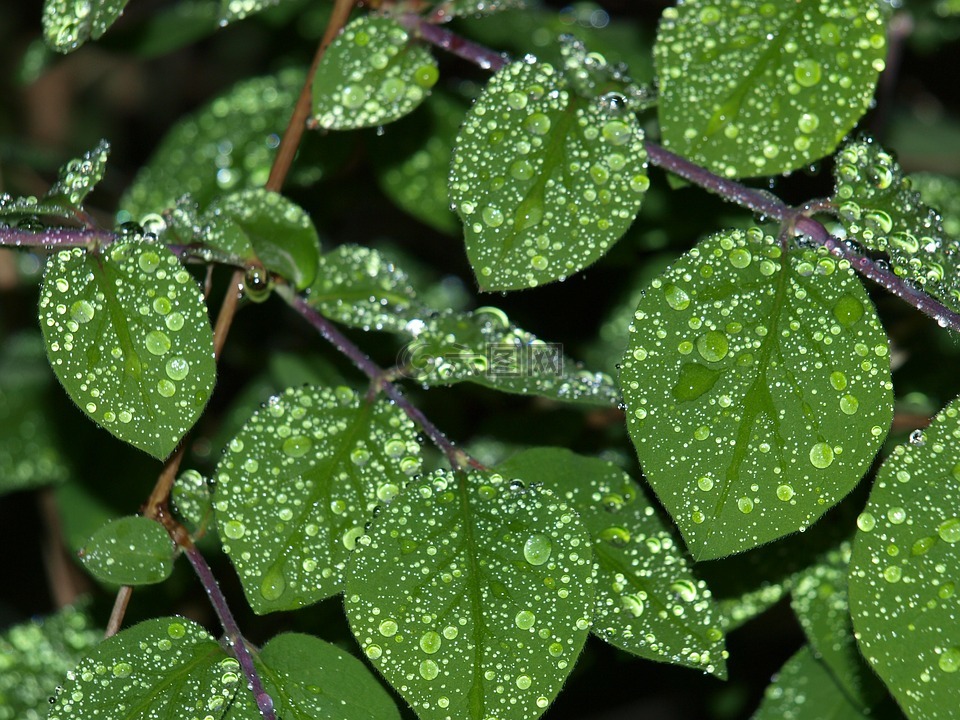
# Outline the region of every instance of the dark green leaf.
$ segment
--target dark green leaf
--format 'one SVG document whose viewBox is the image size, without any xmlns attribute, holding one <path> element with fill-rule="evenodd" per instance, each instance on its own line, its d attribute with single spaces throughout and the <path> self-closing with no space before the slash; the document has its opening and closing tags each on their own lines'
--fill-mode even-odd
<svg viewBox="0 0 960 720">
<path fill-rule="evenodd" d="M 960 238 L 960 180 L 942 175 L 930 173 L 913 173 L 908 176 L 911 187 L 918 192 L 923 203 L 936 209 L 940 216 L 941 225 L 946 236 L 953 239 Z"/>
<path fill-rule="evenodd" d="M 194 280 L 172 253 L 158 243 L 119 241 L 95 253 L 76 248 L 55 253 L 48 259 L 41 292 L 39 314 L 50 364 L 69 395 L 89 417 L 117 437 L 161 459 L 167 456 L 198 418 L 212 391 L 215 372 L 212 332 L 202 295 Z"/>
<path fill-rule="evenodd" d="M 513 8 L 520 8 L 526 6 L 526 0 L 448 0 L 440 4 L 446 16 L 477 15 L 484 15 L 494 13 Z"/>
<path fill-rule="evenodd" d="M 396 120 L 414 110 L 427 96 L 438 78 L 437 64 L 430 52 L 418 44 L 413 44 L 407 31 L 394 20 L 386 17 L 363 16 L 350 23 L 329 47 L 321 62 L 313 83 L 313 117 L 319 127 L 338 130 L 379 126 Z"/>
<path fill-rule="evenodd" d="M 960 669 L 960 597 L 955 589 L 960 581 L 960 402 L 954 401 L 935 417 L 927 431 L 914 434 L 909 445 L 899 445 L 881 467 L 866 508 L 857 521 L 858 531 L 849 572 L 850 608 L 861 651 L 910 719 L 932 720 L 956 716 L 956 692 Z"/>
<path fill-rule="evenodd" d="M 495 75 L 471 109 L 457 139 L 451 169 L 450 196 L 464 225 L 467 253 L 481 288 L 512 291 L 566 278 L 596 261 L 622 236 L 639 211 L 643 194 L 648 186 L 642 131 L 635 116 L 625 111 L 624 97 L 585 99 L 574 95 L 563 75 L 548 64 L 521 62 L 510 64 Z"/>
<path fill-rule="evenodd" d="M 577 511 L 593 542 L 593 553 L 598 570 L 593 632 L 606 641 L 629 652 L 653 660 L 678 664 L 726 677 L 726 652 L 716 607 L 706 584 L 692 575 L 690 564 L 669 530 L 632 479 L 611 463 L 578 455 L 557 447 L 523 451 L 496 467 L 504 476 L 521 479 L 529 486 L 542 486 L 556 493 Z"/>
<path fill-rule="evenodd" d="M 113 521 L 102 527 L 89 539 L 80 553 L 81 560 L 88 571 L 101 581 L 122 585 L 141 585 L 158 583 L 166 579 L 172 572 L 175 548 L 166 530 L 159 522 L 140 516 L 130 516 Z"/>
<path fill-rule="evenodd" d="M 171 491 L 171 501 L 178 514 L 196 528 L 204 528 L 207 523 L 212 512 L 212 503 L 211 492 L 208 480 L 196 470 L 190 469 L 181 473 L 176 480 Z"/>
<path fill-rule="evenodd" d="M 45 0 L 42 17 L 44 38 L 50 47 L 62 53 L 69 53 L 88 41 L 99 39 L 106 31 L 121 15 L 128 0 Z"/>
<path fill-rule="evenodd" d="M 832 152 L 870 106 L 879 72 L 885 68 L 886 30 L 880 8 L 875 0 L 744 0 L 736 5 L 705 0 L 688 0 L 664 11 L 655 48 L 660 90 L 659 117 L 664 143 L 667 148 L 727 177 L 745 177 L 777 174 L 798 169 Z"/>
<path fill-rule="evenodd" d="M 785 252 L 774 238 L 753 227 L 747 231 L 728 231 L 706 239 L 656 280 L 638 306 L 620 376 L 629 430 L 647 478 L 678 525 L 695 559 L 704 560 L 740 552 L 808 527 L 856 485 L 876 453 L 893 417 L 888 343 L 868 296 L 846 262 L 833 259 L 825 252 L 797 247 Z"/>
<path fill-rule="evenodd" d="M 549 493 L 523 488 L 494 473 L 440 472 L 411 485 L 375 518 L 348 565 L 345 587 L 345 605 L 354 635 L 379 671 L 414 708 L 421 720 L 529 719 L 538 717 L 556 696 L 586 641 L 593 605 L 591 544 L 575 513 Z"/>
<path fill-rule="evenodd" d="M 272 397 L 231 442 L 217 470 L 214 506 L 224 549 L 236 567 L 251 607 L 258 613 L 297 608 L 340 592 L 342 567 L 375 506 L 389 502 L 421 467 L 420 450 L 413 425 L 398 408 L 384 400 L 369 404 L 345 386 L 334 390 L 306 387 Z"/>
</svg>

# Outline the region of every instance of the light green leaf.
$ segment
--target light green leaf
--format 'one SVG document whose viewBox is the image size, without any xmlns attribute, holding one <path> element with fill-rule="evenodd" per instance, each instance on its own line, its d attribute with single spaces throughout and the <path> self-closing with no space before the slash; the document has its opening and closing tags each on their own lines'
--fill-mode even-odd
<svg viewBox="0 0 960 720">
<path fill-rule="evenodd" d="M 97 530 L 80 552 L 80 559 L 88 571 L 101 581 L 123 585 L 142 585 L 158 583 L 166 579 L 172 573 L 175 547 L 164 527 L 157 521 L 142 516 L 129 516 L 111 522 Z"/>
<path fill-rule="evenodd" d="M 47 717 L 50 706 L 49 699 L 68 671 L 91 649 L 102 639 L 102 630 L 96 629 L 82 606 L 69 606 L 50 616 L 10 627 L 0 637 L 0 720 L 41 720 Z"/>
<path fill-rule="evenodd" d="M 44 38 L 50 47 L 62 53 L 72 52 L 89 40 L 98 40 L 114 22 L 119 18 L 127 4 L 127 0 L 44 0 L 42 20 Z"/>
<path fill-rule="evenodd" d="M 418 44 L 414 44 L 406 30 L 393 19 L 367 15 L 352 21 L 329 47 L 321 62 L 313 83 L 313 120 L 322 128 L 340 130 L 379 126 L 394 121 L 411 112 L 426 98 L 439 76 L 436 61 L 428 50 Z"/>
<path fill-rule="evenodd" d="M 353 632 L 365 652 L 389 683 L 411 704 L 421 720 L 531 719 L 542 714 L 561 688 L 587 638 L 593 604 L 592 556 L 589 539 L 573 512 L 551 494 L 508 483 L 501 474 L 488 473 L 440 472 L 411 485 L 374 519 L 348 565 L 344 591 L 346 612 Z"/>
<path fill-rule="evenodd" d="M 956 716 L 956 691 L 960 669 L 960 597 L 955 589 L 960 581 L 960 401 L 955 400 L 934 418 L 929 428 L 912 436 L 911 444 L 898 446 L 881 467 L 865 510 L 857 520 L 858 530 L 849 572 L 850 608 L 861 651 L 910 719 L 932 720 Z"/>
<path fill-rule="evenodd" d="M 46 363 L 43 342 L 37 333 L 23 333 L 12 337 L 4 338 L 0 347 L 0 471 L 0 494 L 66 480 L 69 471 L 61 454 L 59 445 L 45 402 L 51 379 Z"/>
<path fill-rule="evenodd" d="M 166 248 L 154 243 L 120 241 L 93 253 L 76 248 L 52 254 L 46 265 L 39 305 L 40 323 L 52 369 L 70 396 L 90 418 L 115 436 L 161 459 L 168 455 L 200 415 L 212 391 L 215 373 L 212 332 L 201 292 L 192 277 Z"/>
<path fill-rule="evenodd" d="M 834 202 L 848 237 L 872 251 L 886 253 L 893 271 L 942 301 L 956 311 L 960 311 L 960 239 L 945 236 L 938 211 L 925 205 L 892 156 L 872 141 L 864 140 L 849 145 L 838 154 L 835 169 L 836 188 Z"/>
<path fill-rule="evenodd" d="M 482 15 L 490 14 L 514 8 L 524 8 L 527 0 L 449 0 L 442 4 L 445 16 Z"/>
<path fill-rule="evenodd" d="M 826 667 L 817 659 L 809 646 L 804 646 L 783 666 L 771 685 L 767 688 L 763 702 L 757 712 L 752 716 L 752 720 L 783 720 L 787 718 L 794 720 L 864 720 L 872 716 L 860 710 L 846 696 Z"/>
<path fill-rule="evenodd" d="M 148 620 L 103 641 L 70 672 L 49 713 L 48 720 L 74 720 L 97 717 L 119 720 L 181 720 L 195 717 L 216 720 L 222 718 L 235 694 L 247 691 L 241 681 L 239 663 L 232 657 L 228 657 L 214 638 L 201 626 L 184 618 L 169 617 Z"/>
<path fill-rule="evenodd" d="M 77 159 L 71 160 L 59 170 L 58 179 L 39 200 L 34 197 L 13 198 L 7 194 L 0 194 L 0 217 L 45 215 L 73 219 L 86 197 L 103 178 L 111 145 L 102 139 L 96 147 Z"/>
<path fill-rule="evenodd" d="M 273 7 L 290 0 L 220 0 L 220 18 L 219 22 L 221 26 L 244 19 L 265 9 Z"/>
<path fill-rule="evenodd" d="M 868 109 L 886 54 L 886 28 L 876 0 L 744 0 L 736 6 L 705 0 L 688 0 L 664 11 L 654 51 L 659 77 L 659 120 L 665 147 L 726 177 L 746 177 L 778 174 L 798 169 L 832 152 Z"/>
<path fill-rule="evenodd" d="M 308 214 L 301 208 L 280 194 L 261 189 L 254 189 L 235 193 L 215 200 L 201 218 L 201 222 L 207 224 L 203 232 L 203 241 L 208 245 L 231 256 L 250 259 L 255 255 L 267 269 L 287 279 L 299 289 L 309 286 L 316 274 L 320 250 L 319 237 Z"/>
<path fill-rule="evenodd" d="M 826 252 L 797 247 L 785 252 L 775 238 L 753 229 L 722 232 L 703 241 L 654 282 L 638 306 L 620 376 L 629 430 L 647 479 L 679 527 L 694 558 L 704 561 L 743 551 L 808 527 L 855 486 L 871 463 L 893 418 L 888 343 L 868 296 L 846 262 L 833 259 Z"/>
<path fill-rule="evenodd" d="M 619 402 L 619 393 L 613 379 L 604 373 L 587 371 L 565 356 L 559 343 L 547 343 L 511 324 L 503 311 L 493 307 L 484 307 L 468 313 L 446 312 L 410 321 L 405 328 L 415 338 L 403 351 L 400 362 L 407 375 L 428 386 L 449 385 L 467 381 L 504 392 L 545 397 L 564 402 L 608 407 Z"/>
<path fill-rule="evenodd" d="M 624 650 L 652 660 L 684 665 L 726 678 L 726 652 L 716 606 L 705 583 L 695 578 L 681 548 L 633 480 L 616 466 L 602 460 L 580 456 L 562 448 L 542 448 L 520 452 L 496 468 L 508 478 L 519 478 L 529 486 L 544 486 L 565 500 L 579 515 L 592 540 L 594 558 L 597 565 L 597 586 L 593 632 L 604 640 Z"/>
<path fill-rule="evenodd" d="M 391 697 L 362 662 L 333 645 L 311 636 L 297 633 L 286 633 L 272 638 L 254 659 L 266 691 L 271 695 L 278 718 L 285 720 L 316 720 L 320 718 L 341 718 L 345 720 L 399 720 L 400 714 Z M 241 692 L 226 715 L 224 720 L 255 720 L 261 717 L 251 692 Z"/>
<path fill-rule="evenodd" d="M 396 406 L 382 399 L 370 404 L 345 386 L 335 390 L 306 387 L 288 390 L 270 399 L 231 442 L 217 469 L 214 507 L 224 549 L 235 565 L 251 607 L 259 614 L 305 606 L 341 591 L 341 571 L 374 507 L 389 502 L 421 467 L 420 448 L 414 426 Z"/>
<path fill-rule="evenodd" d="M 342 245 L 331 252 L 321 256 L 315 279 L 307 294 L 308 301 L 318 312 L 335 321 L 366 330 L 384 330 L 403 333 L 411 320 L 424 315 L 425 311 L 418 301 L 410 280 L 406 273 L 376 250 L 356 245 Z"/>
<path fill-rule="evenodd" d="M 189 469 L 182 472 L 177 478 L 171 490 L 171 499 L 173 506 L 180 517 L 189 522 L 195 528 L 205 528 L 212 512 L 212 500 L 210 486 L 207 479 L 197 471 L 193 469 Z"/>
<path fill-rule="evenodd" d="M 467 255 L 483 290 L 515 290 L 564 279 L 596 261 L 622 236 L 638 213 L 648 183 L 642 132 L 637 119 L 620 104 L 613 104 L 605 97 L 589 100 L 575 96 L 563 75 L 550 65 L 523 61 L 506 66 L 495 75 L 469 112 L 455 144 L 450 180 L 450 196 L 464 225 Z"/>
</svg>

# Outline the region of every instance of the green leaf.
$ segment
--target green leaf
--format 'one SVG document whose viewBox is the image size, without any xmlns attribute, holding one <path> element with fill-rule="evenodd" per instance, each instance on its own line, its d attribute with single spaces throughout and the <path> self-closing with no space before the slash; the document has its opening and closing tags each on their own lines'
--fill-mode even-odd
<svg viewBox="0 0 960 720">
<path fill-rule="evenodd" d="M 167 457 L 200 415 L 212 391 L 215 373 L 212 332 L 202 295 L 193 278 L 170 251 L 157 243 L 120 241 L 93 253 L 76 248 L 57 252 L 47 262 L 40 298 L 39 317 L 51 366 L 68 394 L 87 415 L 110 433 L 160 459 Z"/>
<path fill-rule="evenodd" d="M 956 311 L 960 311 L 960 264 L 958 260 L 958 238 L 946 237 L 937 211 L 925 205 L 892 156 L 872 141 L 864 140 L 849 145 L 838 155 L 835 170 L 836 187 L 834 201 L 848 237 L 872 251 L 886 253 L 893 271 L 942 301 Z"/>
<path fill-rule="evenodd" d="M 563 402 L 608 407 L 619 402 L 619 393 L 613 379 L 604 373 L 587 371 L 565 356 L 561 344 L 544 342 L 531 333 L 513 326 L 503 311 L 494 307 L 484 307 L 468 313 L 446 312 L 410 321 L 405 328 L 415 338 L 404 350 L 399 361 L 406 374 L 427 386 L 450 385 L 466 381 L 509 393 L 540 396 Z"/>
<path fill-rule="evenodd" d="M 622 236 L 638 213 L 648 183 L 642 131 L 635 116 L 605 96 L 589 100 L 574 95 L 563 75 L 550 65 L 523 61 L 506 66 L 493 77 L 469 112 L 456 142 L 450 175 L 450 197 L 464 225 L 467 255 L 483 290 L 515 290 L 564 279 L 596 261 Z"/>
<path fill-rule="evenodd" d="M 833 675 L 836 683 L 854 704 L 867 711 L 885 695 L 883 687 L 877 680 L 857 648 L 849 609 L 847 586 L 847 567 L 850 557 L 850 543 L 845 543 L 822 562 L 815 565 L 800 574 L 792 591 L 792 607 L 815 653 Z"/>
<path fill-rule="evenodd" d="M 205 528 L 212 512 L 212 501 L 210 485 L 207 479 L 196 470 L 189 469 L 182 472 L 177 478 L 171 490 L 171 498 L 173 506 L 180 517 L 187 521 L 195 528 L 201 529 Z"/>
<path fill-rule="evenodd" d="M 945 234 L 952 239 L 960 238 L 960 180 L 942 175 L 930 173 L 913 173 L 908 176 L 911 187 L 919 194 L 922 202 L 936 209 L 940 216 L 941 225 Z"/>
<path fill-rule="evenodd" d="M 256 666 L 266 689 L 273 701 L 278 718 L 285 720 L 315 720 L 319 718 L 341 718 L 345 720 L 399 720 L 400 714 L 393 700 L 362 662 L 333 645 L 308 635 L 296 633 L 285 633 L 270 640 L 255 659 Z M 241 692 L 226 715 L 224 720 L 254 720 L 261 717 L 251 692 Z"/>
<path fill-rule="evenodd" d="M 98 40 L 114 22 L 119 18 L 127 4 L 126 0 L 44 0 L 42 20 L 44 38 L 50 47 L 62 53 L 72 52 L 89 40 Z"/>
<path fill-rule="evenodd" d="M 166 579 L 172 573 L 175 547 L 164 527 L 157 521 L 142 516 L 131 516 L 112 521 L 102 527 L 90 538 L 80 553 L 80 559 L 88 571 L 101 581 L 123 585 L 142 585 L 158 583 Z"/>
<path fill-rule="evenodd" d="M 441 4 L 444 16 L 485 15 L 515 8 L 524 8 L 527 0 L 448 0 Z"/>
<path fill-rule="evenodd" d="M 316 278 L 308 291 L 307 300 L 318 312 L 335 321 L 366 330 L 384 330 L 403 333 L 411 320 L 423 315 L 425 311 L 418 301 L 407 274 L 376 250 L 356 245 L 343 245 L 320 257 Z"/>
<path fill-rule="evenodd" d="M 592 540 L 594 558 L 597 565 L 597 593 L 594 609 L 593 633 L 617 647 L 647 659 L 684 665 L 726 678 L 726 652 L 716 606 L 705 583 L 695 578 L 681 548 L 633 480 L 613 464 L 599 459 L 580 456 L 562 448 L 542 448 L 523 451 L 496 467 L 505 476 L 522 479 L 528 486 L 542 485 L 564 499 L 579 515 Z"/>
<path fill-rule="evenodd" d="M 199 625 L 184 618 L 169 617 L 148 620 L 103 641 L 70 672 L 49 713 L 48 720 L 70 720 L 99 717 L 115 720 L 136 720 L 144 717 L 153 720 L 180 720 L 197 717 L 221 720 L 236 692 L 246 693 L 238 662 L 225 654 L 218 643 Z"/>
<path fill-rule="evenodd" d="M 289 0 L 243 0 L 241 3 L 236 0 L 220 0 L 220 16 L 219 25 L 224 26 L 230 23 L 238 21 L 269 8 L 276 6 L 285 2 L 289 2 Z"/>
<path fill-rule="evenodd" d="M 654 52 L 659 76 L 659 120 L 665 147 L 726 177 L 746 177 L 778 174 L 797 169 L 831 153 L 867 110 L 886 56 L 886 31 L 879 4 L 873 0 L 744 0 L 736 6 L 705 0 L 690 0 L 664 11 Z"/>
<path fill-rule="evenodd" d="M 14 199 L 9 194 L 0 194 L 0 217 L 45 215 L 73 219 L 76 215 L 86 197 L 103 178 L 111 145 L 102 139 L 96 147 L 77 159 L 71 160 L 59 169 L 58 179 L 39 200 L 33 196 Z"/>
<path fill-rule="evenodd" d="M 537 718 L 557 695 L 587 638 L 593 604 L 591 545 L 575 514 L 551 494 L 508 483 L 500 473 L 440 472 L 412 484 L 374 519 L 348 565 L 344 591 L 346 612 L 353 632 L 365 652 L 389 683 L 411 704 L 421 720 L 455 718 L 466 720 Z"/>
<path fill-rule="evenodd" d="M 351 22 L 329 47 L 320 64 L 313 83 L 313 119 L 320 128 L 340 130 L 379 126 L 396 120 L 411 112 L 427 97 L 439 75 L 436 62 L 430 52 L 419 44 L 414 44 L 406 30 L 394 20 L 386 17 L 364 16 Z"/>
<path fill-rule="evenodd" d="M 64 461 L 45 400 L 52 379 L 46 366 L 43 342 L 37 333 L 23 333 L 12 337 L 4 338 L 0 350 L 0 427 L 3 431 L 0 435 L 0 494 L 47 484 L 61 482 L 67 478 L 69 470 Z"/>
<path fill-rule="evenodd" d="M 369 403 L 344 386 L 336 389 L 304 387 L 272 397 L 229 444 L 227 452 L 217 468 L 214 506 L 224 549 L 235 565 L 251 607 L 259 614 L 300 607 L 336 594 L 341 590 L 341 570 L 376 505 L 389 502 L 412 476 L 421 470 L 420 448 L 414 426 L 396 406 L 384 400 Z"/>
<path fill-rule="evenodd" d="M 956 710 L 956 692 L 960 659 L 960 626 L 956 621 L 960 606 L 956 588 L 960 578 L 960 401 L 955 400 L 934 418 L 928 430 L 913 434 L 910 445 L 899 445 L 881 467 L 865 510 L 857 520 L 858 530 L 849 573 L 850 609 L 861 650 L 909 718 L 929 720 L 954 717 Z"/>
<path fill-rule="evenodd" d="M 804 646 L 783 666 L 771 685 L 767 688 L 763 702 L 757 712 L 752 716 L 752 720 L 782 720 L 787 717 L 793 720 L 861 720 L 871 717 L 869 713 L 863 712 L 849 700 L 828 670 L 816 657 L 809 646 Z"/>
<path fill-rule="evenodd" d="M 49 699 L 68 671 L 91 649 L 102 639 L 102 630 L 96 629 L 82 606 L 68 606 L 55 614 L 7 628 L 0 637 L 0 720 L 41 720 L 47 717 L 50 706 Z"/>
<path fill-rule="evenodd" d="M 858 483 L 876 453 L 893 417 L 888 342 L 865 290 L 844 261 L 836 261 L 825 252 L 797 247 L 784 251 L 775 239 L 754 228 L 720 233 L 701 242 L 652 284 L 636 311 L 620 376 L 630 434 L 649 482 L 677 524 L 693 556 L 702 561 L 740 552 L 808 527 Z"/>
<path fill-rule="evenodd" d="M 319 237 L 308 214 L 301 208 L 280 194 L 261 189 L 254 189 L 235 193 L 215 200 L 201 218 L 207 225 L 203 232 L 203 239 L 206 244 L 229 255 L 249 260 L 257 256 L 267 270 L 274 272 L 289 280 L 299 289 L 309 286 L 316 274 L 320 250 Z"/>
</svg>

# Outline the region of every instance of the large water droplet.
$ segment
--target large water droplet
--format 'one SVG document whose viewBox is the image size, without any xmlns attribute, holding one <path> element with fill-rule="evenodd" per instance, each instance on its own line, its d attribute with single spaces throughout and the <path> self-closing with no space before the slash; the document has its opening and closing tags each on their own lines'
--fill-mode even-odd
<svg viewBox="0 0 960 720">
<path fill-rule="evenodd" d="M 819 442 L 812 447 L 809 452 L 809 458 L 811 463 L 817 468 L 824 469 L 830 466 L 834 460 L 834 451 L 827 443 Z"/>
<path fill-rule="evenodd" d="M 551 554 L 552 548 L 552 544 L 550 540 L 546 535 L 540 534 L 533 534 L 525 542 L 523 548 L 523 554 L 526 561 L 532 565 L 537 566 L 542 565 L 547 562 Z"/>
<path fill-rule="evenodd" d="M 286 587 L 286 581 L 283 574 L 282 565 L 274 565 L 266 574 L 261 584 L 260 592 L 266 601 L 273 601 L 279 599 L 283 594 Z"/>
</svg>

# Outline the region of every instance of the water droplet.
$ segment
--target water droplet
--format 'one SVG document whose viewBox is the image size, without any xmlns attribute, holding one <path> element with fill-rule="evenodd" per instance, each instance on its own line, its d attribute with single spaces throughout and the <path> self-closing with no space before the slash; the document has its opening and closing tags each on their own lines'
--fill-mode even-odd
<svg viewBox="0 0 960 720">
<path fill-rule="evenodd" d="M 286 587 L 286 582 L 281 565 L 274 565 L 265 575 L 260 587 L 260 592 L 264 599 L 268 601 L 274 601 L 280 598 L 283 594 Z"/>
<path fill-rule="evenodd" d="M 804 87 L 809 88 L 819 84 L 821 77 L 821 67 L 818 61 L 811 58 L 807 58 L 799 61 L 795 64 L 794 76 L 798 84 Z"/>
<path fill-rule="evenodd" d="M 697 338 L 696 345 L 698 351 L 702 358 L 710 362 L 719 362 L 728 354 L 729 346 L 725 333 L 716 330 L 712 330 Z"/>
<path fill-rule="evenodd" d="M 227 538 L 236 540 L 241 538 L 245 535 L 246 529 L 244 524 L 236 520 L 230 520 L 223 524 L 223 533 Z"/>
<path fill-rule="evenodd" d="M 864 532 L 871 532 L 874 528 L 876 524 L 874 516 L 868 512 L 864 512 L 859 515 L 857 519 L 857 525 L 860 530 Z"/>
<path fill-rule="evenodd" d="M 833 308 L 833 313 L 838 322 L 844 327 L 849 327 L 856 323 L 865 313 L 864 307 L 860 300 L 850 295 L 846 295 L 839 300 Z"/>
<path fill-rule="evenodd" d="M 754 508 L 754 503 L 750 498 L 746 497 L 742 497 L 737 500 L 737 506 L 740 512 L 747 514 L 751 513 Z"/>
<path fill-rule="evenodd" d="M 888 566 L 882 573 L 884 579 L 890 583 L 896 583 L 900 581 L 902 577 L 902 569 L 898 566 Z"/>
<path fill-rule="evenodd" d="M 790 500 L 795 496 L 795 491 L 790 485 L 784 484 L 779 486 L 778 487 L 776 493 L 778 498 L 782 501 L 786 502 Z"/>
<path fill-rule="evenodd" d="M 92 304 L 85 300 L 78 300 L 71 305 L 70 312 L 71 319 L 79 324 L 85 324 L 91 321 L 95 315 L 95 309 Z"/>
<path fill-rule="evenodd" d="M 145 342 L 147 350 L 152 354 L 157 356 L 161 356 L 167 353 L 171 347 L 171 339 L 163 332 L 158 330 L 154 330 L 149 332 L 146 336 Z"/>
<path fill-rule="evenodd" d="M 540 136 L 546 135 L 549 131 L 551 127 L 551 122 L 549 117 L 542 113 L 534 113 L 524 121 L 523 125 L 526 130 L 532 134 Z"/>
<path fill-rule="evenodd" d="M 282 445 L 282 450 L 288 457 L 295 458 L 301 457 L 309 451 L 313 444 L 311 439 L 305 436 L 299 435 L 286 438 Z"/>
<path fill-rule="evenodd" d="M 540 534 L 533 534 L 525 542 L 523 548 L 523 554 L 526 561 L 532 565 L 537 566 L 542 565 L 547 562 L 551 554 L 552 548 L 552 544 L 550 540 L 546 535 Z"/>
<path fill-rule="evenodd" d="M 395 636 L 398 630 L 398 626 L 396 622 L 388 619 L 381 622 L 378 627 L 379 633 L 385 637 L 390 637 Z"/>
<path fill-rule="evenodd" d="M 810 450 L 809 455 L 810 462 L 817 468 L 824 469 L 830 466 L 834 460 L 834 451 L 827 443 L 819 442 L 814 445 Z"/>
<path fill-rule="evenodd" d="M 952 518 L 941 523 L 937 530 L 939 537 L 944 541 L 952 544 L 960 541 L 960 518 Z"/>
<path fill-rule="evenodd" d="M 938 665 L 941 670 L 948 673 L 953 673 L 960 670 L 960 647 L 954 647 L 944 651 L 938 660 Z"/>
<path fill-rule="evenodd" d="M 189 365 L 188 361 L 181 357 L 176 357 L 167 361 L 165 368 L 166 373 L 172 380 L 179 381 L 183 380 L 189 373 Z"/>
<path fill-rule="evenodd" d="M 526 675 L 521 675 L 517 677 L 516 682 L 517 687 L 524 690 L 529 688 L 531 686 L 532 682 L 531 678 Z"/>
<path fill-rule="evenodd" d="M 686 309 L 690 304 L 690 297 L 683 289 L 672 283 L 667 283 L 663 288 L 665 298 L 668 305 L 675 310 L 681 311 Z"/>
<path fill-rule="evenodd" d="M 429 659 L 421 662 L 419 668 L 419 673 L 422 678 L 429 681 L 435 679 L 439 673 L 439 668 L 436 662 Z"/>
<path fill-rule="evenodd" d="M 603 541 L 615 547 L 624 547 L 629 543 L 631 536 L 627 530 L 621 527 L 607 527 L 599 533 L 599 538 Z"/>
<path fill-rule="evenodd" d="M 515 623 L 518 628 L 525 630 L 531 629 L 535 623 L 535 614 L 527 610 L 523 610 L 518 612 L 515 618 Z"/>
<path fill-rule="evenodd" d="M 421 649 L 428 654 L 433 654 L 439 651 L 442 644 L 442 640 L 440 635 L 433 631 L 428 631 L 422 635 L 419 642 Z"/>
</svg>

